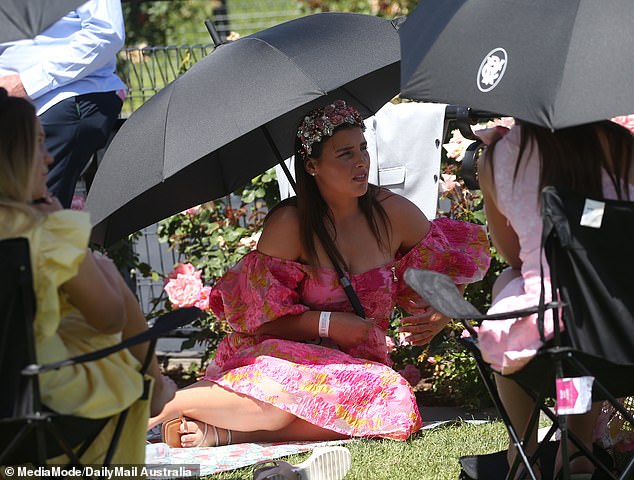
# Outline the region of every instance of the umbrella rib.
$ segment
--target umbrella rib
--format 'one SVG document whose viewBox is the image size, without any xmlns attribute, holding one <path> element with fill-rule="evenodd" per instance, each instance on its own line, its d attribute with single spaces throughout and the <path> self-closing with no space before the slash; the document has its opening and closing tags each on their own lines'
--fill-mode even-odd
<svg viewBox="0 0 634 480">
<path fill-rule="evenodd" d="M 284 57 L 296 67 L 305 77 L 311 81 L 317 91 L 324 95 L 327 95 L 327 92 L 322 89 L 314 80 L 312 76 L 308 75 L 304 70 L 293 58 L 288 55 L 283 51 L 274 45 L 258 37 L 254 37 L 250 39 L 256 41 L 261 42 L 267 45 L 273 50 L 277 52 Z M 249 36 L 244 38 L 250 38 Z"/>
</svg>

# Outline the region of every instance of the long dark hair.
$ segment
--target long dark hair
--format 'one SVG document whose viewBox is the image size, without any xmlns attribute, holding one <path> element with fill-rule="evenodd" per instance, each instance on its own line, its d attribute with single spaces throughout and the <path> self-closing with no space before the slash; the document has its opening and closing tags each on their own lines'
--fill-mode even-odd
<svg viewBox="0 0 634 480">
<path fill-rule="evenodd" d="M 517 178 L 520 165 L 534 146 L 538 149 L 540 161 L 540 191 L 545 185 L 554 186 L 590 196 L 601 198 L 605 195 L 602 189 L 602 170 L 606 171 L 615 189 L 618 199 L 629 199 L 629 176 L 634 153 L 634 137 L 630 131 L 612 121 L 606 120 L 552 131 L 543 127 L 524 122 L 518 122 L 521 126 L 521 136 L 519 154 L 514 173 L 514 182 Z M 607 154 L 603 147 L 602 138 L 607 146 Z"/>
<path fill-rule="evenodd" d="M 315 179 L 306 171 L 302 153 L 302 146 L 300 141 L 296 136 L 295 143 L 295 164 L 296 196 L 281 202 L 280 206 L 292 204 L 297 206 L 300 225 L 300 238 L 305 248 L 308 259 L 313 265 L 319 265 L 315 241 L 315 235 L 330 258 L 338 262 L 340 267 L 345 271 L 349 271 L 349 266 L 337 248 L 326 224 L 327 221 L 336 237 L 336 230 L 331 210 L 319 191 Z M 369 184 L 367 192 L 359 198 L 359 207 L 365 217 L 378 244 L 381 249 L 388 250 L 390 245 L 391 224 L 386 212 L 378 199 L 379 187 Z M 323 149 L 323 141 L 312 144 L 311 158 L 320 159 Z M 361 128 L 358 126 L 345 123 L 334 129 L 333 133 L 348 128 Z M 384 231 L 387 235 L 387 244 L 383 235 Z M 330 138 L 326 136 L 323 140 Z"/>
</svg>

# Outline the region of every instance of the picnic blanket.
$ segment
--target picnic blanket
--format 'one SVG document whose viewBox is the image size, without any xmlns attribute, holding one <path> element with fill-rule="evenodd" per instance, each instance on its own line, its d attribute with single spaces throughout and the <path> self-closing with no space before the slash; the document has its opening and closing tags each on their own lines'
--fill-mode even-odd
<svg viewBox="0 0 634 480">
<path fill-rule="evenodd" d="M 146 446 L 146 465 L 200 465 L 200 475 L 204 476 L 249 466 L 261 461 L 276 459 L 282 457 L 311 451 L 317 447 L 340 445 L 355 441 L 356 439 L 335 441 L 313 442 L 243 443 L 217 447 L 181 448 L 171 448 L 163 443 L 151 443 Z M 421 429 L 431 429 L 450 422 L 446 421 L 426 422 Z"/>
<path fill-rule="evenodd" d="M 246 443 L 217 447 L 183 448 L 170 448 L 163 443 L 148 444 L 146 448 L 146 464 L 151 465 L 200 465 L 200 475 L 204 476 L 249 466 L 261 461 L 274 459 L 290 455 L 312 451 L 315 447 L 338 445 L 343 444 L 352 440 L 341 440 L 343 441 L 278 443 Z"/>
</svg>

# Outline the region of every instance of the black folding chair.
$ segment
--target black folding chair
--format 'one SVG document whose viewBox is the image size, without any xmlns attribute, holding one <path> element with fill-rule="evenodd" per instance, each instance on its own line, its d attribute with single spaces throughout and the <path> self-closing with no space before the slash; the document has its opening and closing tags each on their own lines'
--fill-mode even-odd
<svg viewBox="0 0 634 480">
<path fill-rule="evenodd" d="M 559 427 L 561 434 L 562 458 L 568 458 L 567 443 L 568 438 L 593 462 L 606 478 L 625 480 L 634 476 L 634 457 L 616 478 L 604 458 L 584 447 L 579 440 L 567 427 L 567 415 L 556 415 L 544 403 L 545 398 L 555 398 L 555 379 L 583 376 L 595 377 L 592 389 L 592 401 L 607 400 L 634 429 L 634 417 L 617 398 L 634 394 L 634 284 L 631 279 L 634 263 L 634 202 L 594 199 L 548 187 L 542 192 L 543 235 L 542 244 L 550 270 L 553 302 L 545 303 L 543 283 L 540 304 L 528 309 L 488 316 L 482 314 L 463 298 L 450 278 L 435 272 L 409 269 L 404 276 L 407 283 L 435 308 L 449 317 L 462 320 L 472 337 L 462 342 L 474 355 L 483 380 L 519 453 L 515 463 L 498 478 L 512 478 L 523 463 L 524 478 L 536 478 L 530 468 L 549 447 L 547 443 Z M 537 313 L 540 336 L 544 339 L 543 320 L 547 309 L 553 309 L 554 338 L 545 343 L 536 356 L 518 372 L 506 377 L 516 381 L 537 402 L 524 436 L 515 431 L 497 393 L 491 367 L 483 360 L 478 347 L 477 333 L 467 320 L 477 321 L 515 318 Z M 529 457 L 524 449 L 528 436 L 539 420 L 541 411 L 554 422 L 533 456 Z M 569 479 L 569 462 L 563 462 L 562 478 Z M 559 315 L 566 331 L 559 331 Z"/>
<path fill-rule="evenodd" d="M 42 405 L 38 381 L 38 374 L 68 366 L 97 360 L 126 348 L 145 342 L 150 342 L 150 347 L 139 375 L 144 387 L 141 399 L 148 399 L 150 383 L 144 378 L 158 338 L 174 329 L 190 323 L 200 316 L 200 310 L 193 307 L 176 310 L 156 319 L 154 325 L 146 331 L 114 346 L 61 361 L 43 365 L 37 364 L 35 350 L 33 323 L 36 306 L 33 288 L 28 239 L 23 238 L 14 238 L 0 241 L 0 351 L 0 377 L 4 385 L 4 394 L 0 396 L 0 466 L 30 464 L 45 466 L 48 459 L 64 454 L 69 458 L 67 467 L 82 467 L 80 459 L 111 418 L 91 419 L 57 413 Z M 108 467 L 115 452 L 128 411 L 119 412 L 103 465 Z"/>
</svg>

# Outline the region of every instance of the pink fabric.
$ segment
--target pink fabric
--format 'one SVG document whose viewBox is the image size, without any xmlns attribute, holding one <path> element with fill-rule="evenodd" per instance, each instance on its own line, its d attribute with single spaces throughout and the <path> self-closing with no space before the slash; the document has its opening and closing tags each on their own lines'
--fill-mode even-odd
<svg viewBox="0 0 634 480">
<path fill-rule="evenodd" d="M 540 287 L 540 247 L 542 228 L 537 185 L 539 185 L 539 158 L 536 153 L 536 148 L 528 148 L 528 157 L 522 161 L 515 183 L 513 178 L 520 141 L 520 127 L 516 126 L 495 145 L 494 157 L 495 186 L 498 207 L 518 236 L 520 247 L 520 257 L 522 261 L 521 276 L 508 283 L 494 300 L 488 314 L 511 311 L 536 305 L 539 301 Z M 478 332 L 479 344 L 484 359 L 491 364 L 494 369 L 506 374 L 519 370 L 531 359 L 542 345 L 537 328 L 537 315 L 532 315 L 525 318 L 482 322 Z M 605 198 L 616 198 L 615 190 L 608 177 L 603 175 L 603 190 Z M 545 334 L 547 340 L 553 337 L 552 313 L 548 311 L 545 317 Z M 543 257 L 546 293 L 546 302 L 550 301 L 550 276 L 547 263 Z M 634 199 L 634 185 L 630 189 L 630 194 Z"/>
<path fill-rule="evenodd" d="M 352 276 L 350 280 L 369 318 L 374 319 L 378 328 L 376 340 L 345 352 L 319 345 L 291 341 L 251 334 L 262 324 L 288 314 L 298 314 L 308 310 L 352 311 L 352 307 L 339 283 L 335 270 L 304 265 L 297 262 L 267 256 L 256 251 L 249 253 L 224 276 L 212 290 L 209 305 L 217 317 L 227 321 L 233 330 L 220 344 L 204 377 L 228 389 L 267 402 L 319 426 L 352 436 L 378 436 L 403 440 L 420 427 L 421 419 L 411 387 L 405 379 L 391 369 L 385 335 L 391 313 L 396 303 L 400 301 L 406 310 L 411 308 L 409 301 L 417 296 L 401 279 L 407 267 L 427 268 L 447 273 L 459 283 L 468 283 L 482 279 L 489 266 L 489 244 L 483 227 L 447 219 L 434 220 L 428 235 L 405 255 L 389 263 Z"/>
</svg>

